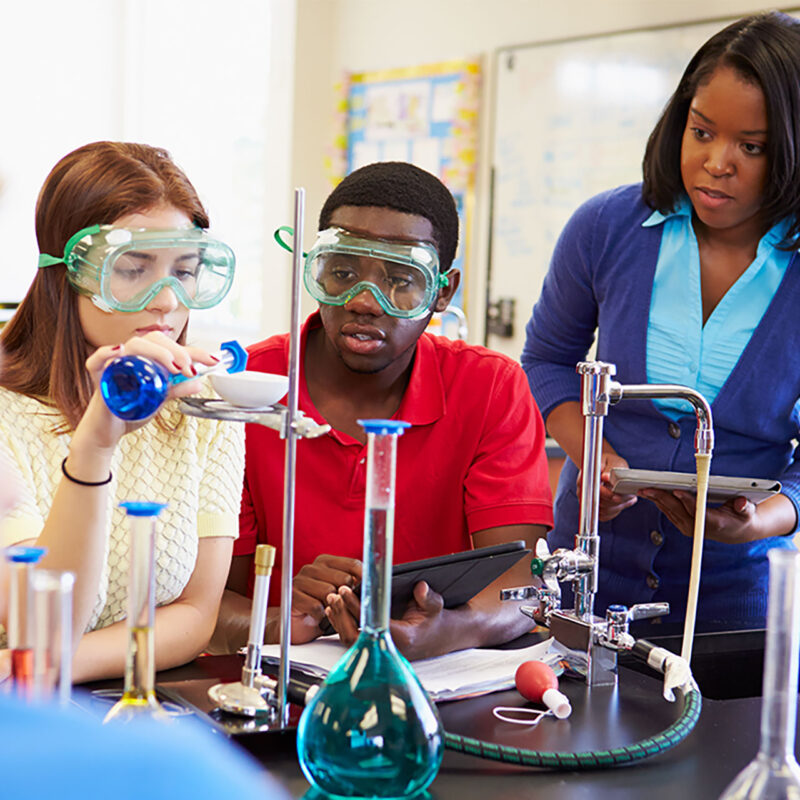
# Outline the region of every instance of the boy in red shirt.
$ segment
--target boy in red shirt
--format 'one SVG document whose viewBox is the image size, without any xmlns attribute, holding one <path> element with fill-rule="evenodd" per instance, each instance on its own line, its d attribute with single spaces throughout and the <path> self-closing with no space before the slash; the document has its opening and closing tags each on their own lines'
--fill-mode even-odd
<svg viewBox="0 0 800 800">
<path fill-rule="evenodd" d="M 345 178 L 326 200 L 320 215 L 320 234 L 306 261 L 305 284 L 320 305 L 301 332 L 299 408 L 310 417 L 333 428 L 322 438 L 297 443 L 292 642 L 303 643 L 320 635 L 320 623 L 327 619 L 348 645 L 358 634 L 359 599 L 352 589 L 361 579 L 367 439 L 357 419 L 397 417 L 412 424 L 398 442 L 394 559 L 395 564 L 524 538 L 531 548 L 552 524 L 552 504 L 544 449 L 545 429 L 520 366 L 507 357 L 489 350 L 424 333 L 433 312 L 445 310 L 461 278 L 451 266 L 458 242 L 458 219 L 453 196 L 436 177 L 408 163 L 386 162 L 365 166 Z M 281 550 L 283 493 L 284 442 L 272 431 L 255 424 L 247 427 L 245 482 L 240 530 L 214 641 L 230 649 L 245 644 L 249 622 L 252 555 L 257 543 L 271 543 Z M 412 659 L 511 640 L 530 628 L 514 602 L 499 602 L 499 588 L 530 583 L 530 560 L 527 556 L 464 606 L 444 610 L 441 597 L 420 581 L 402 618 L 392 620 L 392 635 L 400 651 Z M 287 374 L 289 336 L 281 334 L 251 347 L 248 369 Z M 277 641 L 280 574 L 274 575 L 266 641 Z"/>
</svg>

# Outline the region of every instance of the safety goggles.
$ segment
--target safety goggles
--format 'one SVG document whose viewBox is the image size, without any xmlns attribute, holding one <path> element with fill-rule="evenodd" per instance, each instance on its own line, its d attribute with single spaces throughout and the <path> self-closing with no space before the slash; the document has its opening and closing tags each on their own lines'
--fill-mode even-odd
<svg viewBox="0 0 800 800">
<path fill-rule="evenodd" d="M 39 257 L 39 268 L 62 263 L 66 265 L 68 280 L 75 290 L 90 297 L 97 306 L 106 311 L 134 312 L 143 310 L 165 287 L 171 289 L 180 303 L 191 310 L 214 307 L 225 297 L 232 284 L 235 268 L 235 256 L 228 245 L 209 237 L 206 232 L 198 228 L 162 230 L 158 229 L 130 229 L 104 225 L 95 225 L 79 231 L 68 240 L 63 257 L 59 258 L 44 254 Z"/>
<path fill-rule="evenodd" d="M 448 276 L 440 274 L 438 253 L 432 245 L 425 243 L 410 243 L 365 239 L 337 227 L 320 231 L 312 248 L 305 257 L 304 282 L 309 293 L 320 303 L 331 305 L 344 305 L 365 290 L 371 293 L 385 313 L 399 318 L 419 318 L 429 311 L 442 287 L 448 285 Z M 276 231 L 276 238 L 283 246 L 288 248 Z M 287 227 L 279 230 L 291 232 Z"/>
</svg>

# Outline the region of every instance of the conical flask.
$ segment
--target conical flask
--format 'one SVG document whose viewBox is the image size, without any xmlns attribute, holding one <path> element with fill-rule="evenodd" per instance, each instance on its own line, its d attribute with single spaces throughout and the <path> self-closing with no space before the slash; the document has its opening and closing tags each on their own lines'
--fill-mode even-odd
<svg viewBox="0 0 800 800">
<path fill-rule="evenodd" d="M 298 755 L 304 774 L 315 787 L 333 797 L 396 798 L 413 796 L 423 791 L 436 776 L 443 756 L 443 730 L 437 712 L 406 659 L 397 650 L 390 635 L 389 622 L 395 495 L 395 471 L 397 438 L 409 424 L 394 420 L 359 421 L 367 433 L 367 464 L 360 636 L 343 656 L 304 711 L 298 727 Z"/>
<path fill-rule="evenodd" d="M 794 755 L 796 717 L 798 697 L 798 649 L 800 645 L 800 553 L 792 550 L 773 549 L 768 552 L 769 564 L 769 589 L 761 723 L 761 736 L 758 754 L 738 775 L 721 796 L 719 800 L 800 800 L 800 769 Z"/>
<path fill-rule="evenodd" d="M 123 697 L 110 709 L 103 722 L 126 721 L 145 716 L 167 721 L 171 718 L 158 701 L 155 693 L 154 622 L 155 609 L 154 576 L 155 520 L 166 505 L 152 502 L 126 502 L 120 504 L 126 511 L 130 529 L 130 559 L 126 625 L 128 637 Z"/>
</svg>

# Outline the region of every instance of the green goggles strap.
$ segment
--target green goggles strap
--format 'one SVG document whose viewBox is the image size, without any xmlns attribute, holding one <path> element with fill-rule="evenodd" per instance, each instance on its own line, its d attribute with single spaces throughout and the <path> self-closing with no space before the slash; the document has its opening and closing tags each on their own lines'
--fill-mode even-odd
<svg viewBox="0 0 800 800">
<path fill-rule="evenodd" d="M 282 248 L 291 253 L 293 252 L 293 247 L 283 239 L 282 234 L 285 233 L 292 237 L 294 236 L 294 231 L 292 227 L 288 226 L 280 226 L 274 233 L 274 239 Z M 308 254 L 303 252 L 303 258 L 306 258 Z"/>
<path fill-rule="evenodd" d="M 59 258 L 43 253 L 39 255 L 38 262 L 38 268 L 42 268 L 59 264 L 67 264 L 67 260 L 75 244 L 87 235 L 94 235 L 100 231 L 100 225 L 92 225 L 78 231 L 69 238 L 65 246 L 63 256 Z"/>
<path fill-rule="evenodd" d="M 38 262 L 38 268 L 42 268 L 66 263 L 63 258 L 59 258 L 48 255 L 43 253 L 39 255 Z"/>
</svg>

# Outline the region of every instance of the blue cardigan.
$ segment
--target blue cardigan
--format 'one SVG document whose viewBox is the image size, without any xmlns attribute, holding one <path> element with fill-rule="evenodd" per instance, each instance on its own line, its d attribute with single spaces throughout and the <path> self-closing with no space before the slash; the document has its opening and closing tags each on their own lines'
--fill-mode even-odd
<svg viewBox="0 0 800 800">
<path fill-rule="evenodd" d="M 551 265 L 528 326 L 522 361 L 533 394 L 545 419 L 553 408 L 566 401 L 580 401 L 580 380 L 574 365 L 585 359 L 597 328 L 597 359 L 616 364 L 619 383 L 646 383 L 646 339 L 652 287 L 662 232 L 661 227 L 640 227 L 653 211 L 642 202 L 640 183 L 604 192 L 582 205 L 568 222 L 557 243 Z M 796 253 L 777 292 L 712 407 L 715 435 L 711 474 L 780 479 L 800 518 L 800 465 L 791 440 L 800 437 L 800 422 L 795 406 L 800 396 L 800 267 Z M 609 603 L 671 602 L 670 622 L 681 621 L 685 613 L 692 539 L 683 535 L 647 500 L 642 499 L 610 522 L 600 524 L 600 585 L 595 612 L 602 614 Z M 774 547 L 794 548 L 791 535 L 735 545 L 705 540 L 697 627 L 763 627 L 768 577 L 767 551 Z M 693 472 L 695 417 L 686 415 L 673 424 L 647 399 L 625 399 L 611 408 L 605 420 L 604 436 L 632 468 Z M 573 547 L 579 520 L 579 505 L 575 485 L 578 469 L 568 458 L 561 474 L 555 502 L 555 526 L 549 536 L 550 547 Z"/>
</svg>

